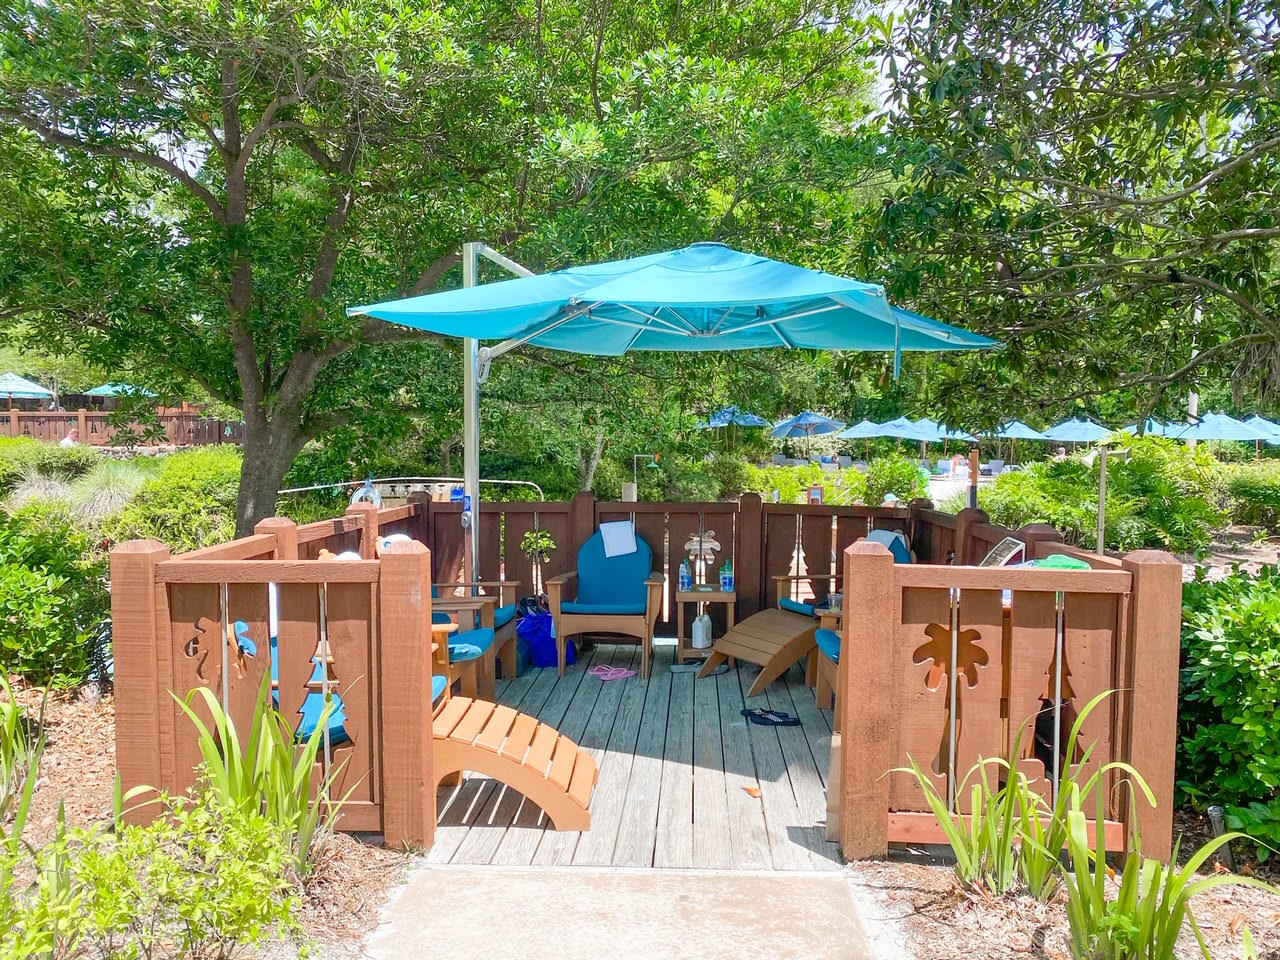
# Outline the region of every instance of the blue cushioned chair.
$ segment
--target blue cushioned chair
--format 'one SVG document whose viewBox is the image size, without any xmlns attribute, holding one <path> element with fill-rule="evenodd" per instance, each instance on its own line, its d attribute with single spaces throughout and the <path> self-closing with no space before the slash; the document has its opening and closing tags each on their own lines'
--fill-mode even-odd
<svg viewBox="0 0 1280 960">
<path fill-rule="evenodd" d="M 650 546 L 637 534 L 635 553 L 612 557 L 605 556 L 602 534 L 597 530 L 578 551 L 577 572 L 551 578 L 546 584 L 556 635 L 559 674 L 563 675 L 565 667 L 565 645 L 569 636 L 586 632 L 607 632 L 636 637 L 642 645 L 641 676 L 649 676 L 654 626 L 661 604 L 664 575 L 653 571 L 653 555 Z"/>
<path fill-rule="evenodd" d="M 815 631 L 815 638 L 819 654 L 817 666 L 815 697 L 820 707 L 835 707 L 835 692 L 838 687 L 838 678 L 841 649 L 841 636 L 832 629 L 820 628 Z"/>
</svg>

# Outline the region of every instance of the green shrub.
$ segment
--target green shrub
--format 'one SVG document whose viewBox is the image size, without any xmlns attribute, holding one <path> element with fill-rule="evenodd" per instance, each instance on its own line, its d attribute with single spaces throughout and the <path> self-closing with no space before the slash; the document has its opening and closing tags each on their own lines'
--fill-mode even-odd
<svg viewBox="0 0 1280 960">
<path fill-rule="evenodd" d="M 744 492 L 757 493 L 765 502 L 772 502 L 774 490 L 778 491 L 778 503 L 806 503 L 809 486 L 823 486 L 824 503 L 846 505 L 863 502 L 866 495 L 865 475 L 859 471 L 850 469 L 836 471 L 824 470 L 820 465 L 811 463 L 801 466 L 771 466 L 759 467 L 747 464 Z"/>
<path fill-rule="evenodd" d="M 1136 438 L 1126 441 L 1127 459 L 1115 455 L 1108 459 L 1105 546 L 1121 551 L 1154 546 L 1181 551 L 1200 550 L 1209 544 L 1212 531 L 1227 519 L 1216 505 L 1214 462 L 1205 451 L 1160 438 Z M 1078 457 L 1064 460 L 1040 462 L 1000 476 L 980 491 L 980 505 L 996 523 L 1015 528 L 1031 522 L 1047 522 L 1057 527 L 1066 542 L 1091 548 L 1096 547 L 1098 478 L 1098 463 L 1088 464 Z"/>
<path fill-rule="evenodd" d="M 896 453 L 889 456 L 875 458 L 869 463 L 865 478 L 865 499 L 869 505 L 880 505 L 887 494 L 894 493 L 903 504 L 912 499 L 927 495 L 928 482 L 917 461 Z"/>
<path fill-rule="evenodd" d="M 7 929 L 0 941 L 0 960 L 45 956 L 225 958 L 280 937 L 302 942 L 296 879 L 291 873 L 288 844 L 280 831 L 264 816 L 228 809 L 207 794 L 169 802 L 167 813 L 148 826 L 124 826 L 117 835 L 97 830 L 59 830 L 53 841 L 31 854 L 21 845 L 5 848 L 0 869 L 0 908 Z"/>
<path fill-rule="evenodd" d="M 745 457 L 739 454 L 720 452 L 716 452 L 705 466 L 706 472 L 718 483 L 718 499 L 725 500 L 736 497 L 748 490 L 749 478 L 749 465 Z"/>
<path fill-rule="evenodd" d="M 91 448 L 84 446 L 63 447 L 25 437 L 2 437 L 0 441 L 0 494 L 8 493 L 24 474 L 35 473 L 64 480 L 70 480 L 85 474 L 103 458 Z"/>
<path fill-rule="evenodd" d="M 1272 804 L 1280 793 L 1280 695 L 1280 571 L 1266 567 L 1256 576 L 1239 570 L 1221 581 L 1209 582 L 1201 575 L 1184 585 L 1178 755 L 1178 785 L 1182 795 L 1199 805 L 1214 803 L 1247 809 L 1251 803 Z"/>
<path fill-rule="evenodd" d="M 0 512 L 0 666 L 35 683 L 73 684 L 84 680 L 96 664 L 109 605 L 105 582 L 105 562 L 88 535 L 56 512 L 27 509 L 11 514 Z"/>
<path fill-rule="evenodd" d="M 1233 523 L 1262 526 L 1271 531 L 1280 530 L 1280 461 L 1260 461 L 1249 463 L 1223 466 L 1221 474 L 1221 501 Z"/>
<path fill-rule="evenodd" d="M 102 533 L 112 544 L 132 539 L 154 538 L 167 544 L 175 554 L 229 540 L 234 537 L 236 500 L 238 491 L 241 456 L 237 448 L 218 446 L 180 452 L 162 458 L 134 496 L 119 513 L 102 524 Z"/>
</svg>

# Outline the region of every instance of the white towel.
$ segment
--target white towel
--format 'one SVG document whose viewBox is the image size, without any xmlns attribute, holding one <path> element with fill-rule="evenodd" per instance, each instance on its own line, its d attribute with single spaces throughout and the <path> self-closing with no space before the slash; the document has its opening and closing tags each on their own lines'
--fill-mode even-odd
<svg viewBox="0 0 1280 960">
<path fill-rule="evenodd" d="M 600 529 L 606 558 L 620 556 L 635 553 L 637 549 L 634 528 L 630 521 L 615 521 L 600 524 Z"/>
</svg>

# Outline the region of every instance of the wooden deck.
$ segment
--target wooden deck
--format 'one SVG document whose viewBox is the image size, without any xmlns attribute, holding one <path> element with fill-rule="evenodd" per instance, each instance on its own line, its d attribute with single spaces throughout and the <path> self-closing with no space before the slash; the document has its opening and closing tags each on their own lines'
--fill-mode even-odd
<svg viewBox="0 0 1280 960">
<path fill-rule="evenodd" d="M 584 833 L 551 831 L 537 807 L 488 778 L 468 778 L 461 787 L 442 789 L 438 798 L 439 824 L 429 862 L 519 865 L 610 865 L 636 867 L 806 870 L 838 868 L 837 846 L 825 840 L 826 792 L 832 714 L 819 709 L 797 666 L 755 698 L 743 699 L 757 671 L 751 665 L 698 681 L 693 673 L 671 673 L 674 646 L 657 645 L 651 678 L 604 682 L 586 673 L 596 663 L 637 668 L 636 646 L 601 644 L 590 651 L 560 679 L 554 669 L 533 670 L 498 687 L 499 700 L 554 726 L 592 752 L 601 772 L 592 803 L 592 829 Z M 773 728 L 750 724 L 740 713 L 745 704 L 783 710 L 802 718 L 802 726 Z"/>
</svg>

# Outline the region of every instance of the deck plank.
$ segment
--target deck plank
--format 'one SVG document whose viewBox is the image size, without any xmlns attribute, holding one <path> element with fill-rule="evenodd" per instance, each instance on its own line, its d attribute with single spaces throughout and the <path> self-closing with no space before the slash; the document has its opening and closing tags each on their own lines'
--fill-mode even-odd
<svg viewBox="0 0 1280 960">
<path fill-rule="evenodd" d="M 653 865 L 660 797 L 663 752 L 666 738 L 672 675 L 669 669 L 675 649 L 665 645 L 656 648 L 632 763 L 612 864 L 643 867 Z"/>
<path fill-rule="evenodd" d="M 573 856 L 573 864 L 604 866 L 611 865 L 621 822 L 642 718 L 644 713 L 649 685 L 641 676 L 614 682 L 623 687 L 615 721 L 609 733 L 602 757 L 597 758 L 600 772 L 591 806 L 592 826 L 579 840 Z M 639 662 L 638 654 L 630 666 L 637 670 Z M 584 745 L 594 749 L 598 744 L 590 741 Z M 662 676 L 670 676 L 664 667 Z"/>
<path fill-rule="evenodd" d="M 763 804 L 766 826 L 774 868 L 782 870 L 808 870 L 814 867 L 815 859 L 810 849 L 794 833 L 794 828 L 811 825 L 812 821 L 803 821 L 792 790 L 779 737 L 779 728 L 748 723 L 748 728 Z M 743 700 L 747 708 L 769 708 L 767 691 Z"/>
<path fill-rule="evenodd" d="M 726 795 L 729 817 L 730 856 L 732 867 L 738 869 L 772 869 L 774 862 L 769 842 L 761 792 L 752 750 L 751 733 L 747 719 L 741 715 L 744 688 L 754 676 L 754 672 L 740 666 L 714 678 L 717 685 Z"/>
<path fill-rule="evenodd" d="M 694 673 L 672 673 L 666 736 L 661 767 L 657 829 L 653 865 L 662 868 L 688 868 L 693 866 L 694 828 L 693 732 L 694 728 Z"/>
<path fill-rule="evenodd" d="M 627 681 L 602 682 L 588 677 L 579 688 L 579 693 L 567 712 L 561 729 L 563 734 L 573 740 L 592 757 L 598 770 L 605 757 L 605 748 L 614 723 Z M 583 833 L 574 831 L 559 831 L 547 829 L 543 832 L 533 859 L 535 865 L 570 865 Z M 639 660 L 637 650 L 626 646 L 604 648 L 610 656 L 605 662 L 613 666 L 638 670 Z"/>
<path fill-rule="evenodd" d="M 733 865 L 728 800 L 719 706 L 718 676 L 695 681 L 693 716 L 693 867 L 726 870 Z"/>
</svg>

